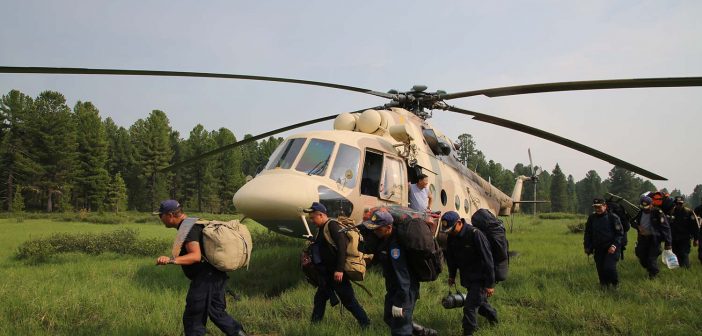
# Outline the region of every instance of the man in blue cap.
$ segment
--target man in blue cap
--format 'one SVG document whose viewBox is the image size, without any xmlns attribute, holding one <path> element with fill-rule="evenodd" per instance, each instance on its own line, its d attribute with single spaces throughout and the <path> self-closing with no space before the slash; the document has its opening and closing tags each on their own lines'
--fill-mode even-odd
<svg viewBox="0 0 702 336">
<path fill-rule="evenodd" d="M 672 239 L 672 251 L 677 256 L 680 266 L 690 268 L 689 256 L 691 249 L 690 242 L 691 238 L 694 246 L 698 246 L 699 234 L 699 228 L 693 211 L 685 206 L 685 200 L 683 196 L 676 196 L 674 199 L 675 206 L 671 210 L 670 223 Z"/>
<path fill-rule="evenodd" d="M 654 207 L 652 198 L 647 196 L 642 196 L 640 200 L 640 210 L 632 221 L 632 227 L 636 229 L 638 233 L 636 248 L 635 253 L 638 258 L 640 263 L 648 272 L 650 279 L 654 279 L 659 272 L 657 261 L 657 257 L 661 254 L 660 243 L 664 241 L 664 246 L 666 250 L 672 249 L 672 238 L 669 224 L 666 217 L 661 209 Z"/>
<path fill-rule="evenodd" d="M 446 259 L 449 272 L 448 281 L 449 286 L 455 285 L 456 272 L 460 270 L 461 284 L 468 291 L 464 305 L 462 322 L 463 328 L 463 335 L 472 335 L 478 329 L 477 314 L 484 316 L 492 324 L 498 323 L 497 312 L 488 302 L 488 298 L 494 294 L 495 277 L 493 260 L 490 243 L 485 235 L 478 229 L 467 223 L 454 211 L 448 211 L 441 217 L 442 232 L 447 233 Z"/>
<path fill-rule="evenodd" d="M 344 265 L 346 261 L 348 238 L 345 234 L 339 232 L 341 227 L 339 222 L 329 218 L 326 207 L 318 202 L 313 202 L 309 208 L 303 210 L 318 229 L 312 248 L 315 265 L 321 276 L 320 283 L 314 297 L 314 305 L 311 320 L 314 323 L 320 322 L 324 315 L 327 301 L 331 301 L 332 307 L 338 303 L 337 295 L 343 305 L 355 317 L 362 328 L 370 326 L 370 320 L 363 308 L 357 300 L 352 286 L 344 271 Z"/>
<path fill-rule="evenodd" d="M 362 223 L 365 228 L 372 231 L 380 240 L 374 255 L 382 264 L 385 281 L 386 293 L 384 301 L 384 322 L 390 327 L 391 335 L 413 335 L 413 313 L 416 302 L 419 297 L 419 281 L 413 276 L 408 267 L 407 260 L 407 255 L 399 243 L 397 235 L 393 230 L 393 216 L 386 210 L 381 209 L 373 212 L 370 218 Z"/>
<path fill-rule="evenodd" d="M 190 218 L 183 212 L 182 207 L 176 200 L 166 200 L 161 203 L 158 211 L 154 212 L 166 227 L 178 229 L 172 256 L 161 256 L 156 260 L 157 265 L 166 265 L 170 264 L 181 265 L 184 273 L 191 281 L 186 298 L 186 306 L 183 315 L 184 335 L 205 335 L 206 331 L 205 327 L 208 316 L 217 327 L 227 335 L 245 336 L 242 325 L 231 317 L 226 311 L 225 287 L 228 276 L 211 265 L 203 258 L 204 252 L 201 242 L 203 226 L 194 224 L 199 218 Z"/>
</svg>

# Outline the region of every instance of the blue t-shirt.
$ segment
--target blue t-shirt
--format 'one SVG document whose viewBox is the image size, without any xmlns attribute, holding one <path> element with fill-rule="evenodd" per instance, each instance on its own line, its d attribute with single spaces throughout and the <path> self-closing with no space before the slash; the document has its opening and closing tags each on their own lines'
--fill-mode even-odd
<svg viewBox="0 0 702 336">
<path fill-rule="evenodd" d="M 410 184 L 409 191 L 409 206 L 413 209 L 419 211 L 426 211 L 428 208 L 429 191 L 427 186 L 423 189 L 419 189 L 416 184 Z"/>
</svg>

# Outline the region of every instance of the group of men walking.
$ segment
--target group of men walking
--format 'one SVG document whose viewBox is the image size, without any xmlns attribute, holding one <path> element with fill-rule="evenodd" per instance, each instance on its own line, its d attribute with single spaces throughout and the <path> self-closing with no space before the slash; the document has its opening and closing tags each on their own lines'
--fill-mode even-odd
<svg viewBox="0 0 702 336">
<path fill-rule="evenodd" d="M 655 279 L 659 272 L 657 259 L 661 254 L 661 243 L 665 250 L 671 250 L 678 260 L 680 266 L 686 268 L 690 267 L 689 255 L 691 250 L 691 244 L 697 247 L 699 240 L 699 228 L 698 221 L 693 211 L 685 206 L 685 199 L 679 195 L 673 199 L 674 205 L 665 211 L 661 207 L 655 206 L 652 197 L 645 195 L 640 198 L 638 213 L 632 218 L 621 218 L 608 208 L 607 202 L 599 197 L 593 200 L 593 213 L 587 219 L 584 236 L 584 249 L 586 254 L 593 254 L 600 284 L 604 288 L 616 288 L 619 283 L 617 264 L 621 258 L 626 244 L 626 233 L 629 225 L 637 231 L 635 254 L 641 265 L 647 271 L 649 279 Z M 702 263 L 702 254 L 698 255 Z"/>
</svg>

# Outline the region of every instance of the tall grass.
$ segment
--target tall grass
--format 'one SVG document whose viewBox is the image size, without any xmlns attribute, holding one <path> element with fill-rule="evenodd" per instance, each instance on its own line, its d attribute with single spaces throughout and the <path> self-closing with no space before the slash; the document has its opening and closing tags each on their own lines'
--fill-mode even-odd
<svg viewBox="0 0 702 336">
<path fill-rule="evenodd" d="M 635 236 L 630 231 L 630 247 L 619 267 L 621 285 L 617 291 L 601 291 L 598 285 L 594 262 L 582 252 L 582 235 L 570 233 L 567 225 L 579 222 L 582 218 L 546 219 L 518 215 L 508 236 L 512 249 L 519 252 L 519 256 L 512 259 L 509 279 L 498 285 L 490 303 L 498 310 L 500 324 L 490 327 L 481 317 L 479 335 L 696 335 L 702 330 L 702 267 L 694 256 L 692 269 L 662 270 L 657 280 L 650 281 L 632 253 Z M 131 256 L 107 252 L 97 255 L 78 253 L 60 253 L 39 264 L 28 264 L 14 257 L 20 244 L 30 239 L 41 239 L 57 233 L 102 233 L 114 231 L 114 226 L 98 225 L 82 222 L 57 222 L 52 219 L 26 219 L 20 223 L 10 218 L 0 220 L 0 298 L 0 335 L 178 335 L 182 333 L 181 318 L 188 281 L 177 266 L 155 266 L 156 255 L 148 257 Z M 298 257 L 304 241 L 270 233 L 256 223 L 247 222 L 254 236 L 254 252 L 249 270 L 233 272 L 229 281 L 228 311 L 250 331 L 259 335 L 388 335 L 388 330 L 382 321 L 383 280 L 377 269 L 370 269 L 364 285 L 371 290 L 373 297 L 357 289 L 357 296 L 373 321 L 371 329 L 361 333 L 349 312 L 329 307 L 323 322 L 314 326 L 309 323 L 314 289 L 305 282 L 298 268 Z M 461 335 L 461 309 L 444 310 L 439 301 L 448 291 L 445 272 L 436 282 L 423 283 L 415 317 L 417 322 L 439 330 L 441 335 Z M 119 225 L 136 231 L 139 239 L 172 239 L 177 231 L 158 225 L 128 223 Z M 208 329 L 212 335 L 222 335 L 210 322 Z"/>
</svg>

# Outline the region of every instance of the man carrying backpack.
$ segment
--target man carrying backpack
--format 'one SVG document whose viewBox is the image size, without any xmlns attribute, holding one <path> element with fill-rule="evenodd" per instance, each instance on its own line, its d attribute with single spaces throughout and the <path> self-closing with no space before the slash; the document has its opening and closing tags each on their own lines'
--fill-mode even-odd
<svg viewBox="0 0 702 336">
<path fill-rule="evenodd" d="M 691 249 L 690 242 L 692 238 L 694 247 L 698 245 L 699 235 L 699 230 L 695 216 L 692 210 L 684 206 L 684 198 L 681 196 L 676 196 L 674 200 L 675 205 L 671 212 L 670 223 L 672 238 L 672 247 L 673 253 L 677 256 L 680 266 L 690 268 L 689 255 Z"/>
<path fill-rule="evenodd" d="M 181 265 L 184 273 L 191 281 L 187 295 L 183 321 L 185 335 L 205 335 L 206 331 L 205 326 L 208 316 L 217 327 L 227 335 L 245 336 L 242 325 L 231 317 L 226 311 L 225 287 L 228 276 L 203 260 L 204 252 L 202 244 L 202 234 L 203 226 L 194 224 L 198 218 L 188 218 L 177 201 L 173 200 L 166 200 L 161 203 L 158 211 L 154 212 L 166 227 L 178 229 L 176 241 L 181 243 L 179 256 L 162 256 L 157 259 L 157 265 L 165 265 L 170 264 Z"/>
<path fill-rule="evenodd" d="M 623 244 L 624 232 L 623 226 L 619 218 L 616 214 L 607 211 L 607 206 L 605 200 L 598 198 L 594 198 L 592 206 L 595 212 L 589 216 L 585 226 L 584 239 L 583 243 L 586 254 L 594 254 L 594 258 L 601 288 L 605 289 L 609 286 L 616 288 L 618 284 L 617 264 Z"/>
<path fill-rule="evenodd" d="M 659 272 L 657 261 L 657 257 L 661 254 L 660 244 L 663 240 L 666 251 L 672 249 L 672 241 L 670 227 L 666 217 L 661 209 L 653 206 L 653 200 L 647 196 L 642 196 L 640 200 L 640 210 L 633 220 L 632 225 L 638 232 L 637 242 L 635 251 L 640 263 L 648 272 L 650 279 L 654 279 Z"/>
<path fill-rule="evenodd" d="M 361 224 L 370 231 L 379 239 L 373 252 L 375 257 L 379 259 L 383 267 L 383 274 L 385 281 L 386 293 L 384 303 L 384 321 L 390 328 L 392 336 L 408 336 L 413 334 L 413 313 L 419 294 L 420 283 L 408 267 L 406 250 L 400 245 L 397 234 L 393 227 L 393 216 L 386 210 L 377 210 L 372 213 L 370 218 Z"/>
<path fill-rule="evenodd" d="M 488 298 L 494 294 L 495 277 L 493 260 L 490 243 L 484 234 L 478 229 L 467 223 L 454 211 L 448 211 L 441 218 L 444 233 L 448 233 L 446 255 L 446 259 L 449 271 L 448 286 L 455 285 L 456 272 L 460 270 L 461 284 L 468 291 L 464 305 L 462 322 L 463 328 L 463 335 L 472 335 L 478 329 L 477 318 L 477 313 L 487 318 L 489 322 L 493 324 L 498 322 L 497 312 L 488 302 Z"/>
<path fill-rule="evenodd" d="M 327 301 L 331 301 L 334 306 L 337 294 L 343 306 L 355 317 L 362 328 L 370 326 L 370 321 L 366 313 L 357 300 L 349 279 L 344 272 L 344 265 L 346 261 L 346 255 L 348 240 L 345 234 L 339 232 L 341 227 L 339 222 L 328 218 L 327 209 L 322 203 L 314 202 L 309 208 L 302 210 L 308 215 L 312 222 L 318 229 L 312 248 L 313 254 L 313 260 L 320 259 L 315 263 L 320 275 L 320 283 L 314 297 L 314 305 L 311 320 L 314 323 L 320 322 L 324 315 Z M 326 225 L 333 244 L 326 239 L 324 233 Z"/>
</svg>

